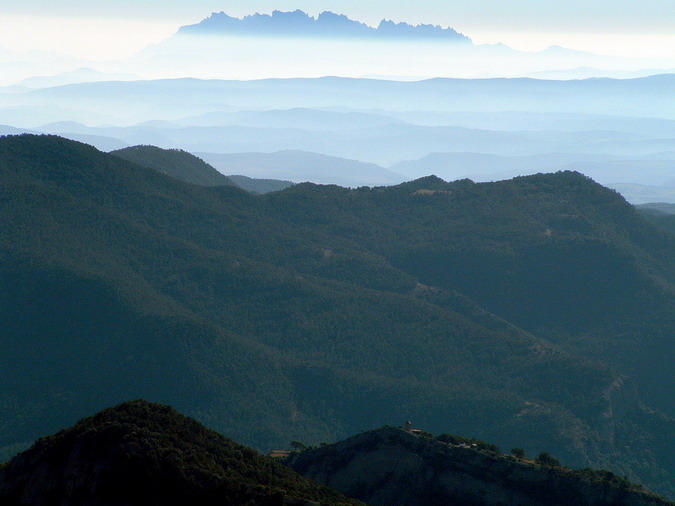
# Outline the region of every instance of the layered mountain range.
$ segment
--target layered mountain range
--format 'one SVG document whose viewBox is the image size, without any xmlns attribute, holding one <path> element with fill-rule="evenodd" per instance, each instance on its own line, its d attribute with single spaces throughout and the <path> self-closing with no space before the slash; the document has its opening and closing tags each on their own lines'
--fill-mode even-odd
<svg viewBox="0 0 675 506">
<path fill-rule="evenodd" d="M 412 419 L 429 430 L 470 434 L 506 447 L 521 446 L 530 454 L 550 450 L 566 465 L 608 468 L 666 494 L 672 494 L 673 426 L 670 384 L 675 318 L 675 236 L 653 226 L 619 195 L 574 172 L 535 175 L 496 183 L 448 182 L 431 176 L 395 186 L 357 189 L 304 184 L 266 195 L 253 195 L 228 184 L 207 187 L 180 181 L 177 163 L 190 157 L 182 151 L 147 150 L 133 162 L 59 137 L 26 135 L 0 138 L 0 278 L 3 288 L 0 297 L 0 448 L 16 448 L 113 403 L 140 397 L 171 404 L 237 440 L 266 451 L 294 439 L 315 443 L 338 439 L 362 430 Z M 205 167 L 193 159 L 189 167 Z"/>
<path fill-rule="evenodd" d="M 620 192 L 632 203 L 675 202 L 675 185 L 672 177 L 675 160 L 674 80 L 672 74 L 640 79 L 617 80 L 591 79 L 564 82 L 523 79 L 437 79 L 414 82 L 403 82 L 337 78 L 240 81 L 181 79 L 154 81 L 87 83 L 0 95 L 0 123 L 28 127 L 0 126 L 0 133 L 11 134 L 23 132 L 55 134 L 91 144 L 106 152 L 140 144 L 170 149 L 179 148 L 198 155 L 226 175 L 350 186 L 396 184 L 430 174 L 449 180 L 468 178 L 480 182 L 560 170 L 578 171 Z"/>
</svg>

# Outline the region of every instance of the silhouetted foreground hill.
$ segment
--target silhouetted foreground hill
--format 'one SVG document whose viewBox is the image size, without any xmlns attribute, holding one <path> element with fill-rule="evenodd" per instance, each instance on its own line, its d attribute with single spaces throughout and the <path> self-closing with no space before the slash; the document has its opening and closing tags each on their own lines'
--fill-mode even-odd
<svg viewBox="0 0 675 506">
<path fill-rule="evenodd" d="M 138 400 L 113 407 L 78 422 L 75 426 L 39 440 L 33 446 L 0 467 L 0 503 L 11 505 L 87 504 L 107 505 L 234 504 L 306 505 L 311 504 L 360 504 L 357 500 L 340 495 L 336 490 L 374 505 L 408 504 L 415 505 L 457 504 L 487 505 L 498 504 L 536 505 L 541 504 L 572 505 L 660 505 L 669 503 L 657 496 L 609 472 L 586 469 L 578 471 L 559 467 L 553 458 L 528 460 L 498 453 L 494 446 L 483 442 L 467 446 L 460 436 L 417 436 L 395 428 L 384 428 L 364 433 L 335 444 L 293 453 L 283 465 L 212 431 L 169 407 Z"/>
<path fill-rule="evenodd" d="M 413 435 L 396 428 L 383 428 L 358 435 L 341 442 L 291 455 L 286 464 L 303 475 L 372 505 L 430 505 L 451 504 L 474 505 L 611 505 L 663 505 L 671 503 L 610 473 L 590 470 L 575 471 L 557 466 L 521 459 L 487 450 L 474 449 Z"/>
<path fill-rule="evenodd" d="M 411 418 L 429 430 L 465 433 L 509 447 L 520 445 L 530 454 L 550 450 L 566 465 L 608 468 L 666 494 L 672 493 L 673 420 L 663 413 L 672 409 L 671 381 L 675 238 L 644 221 L 620 196 L 575 173 L 540 175 L 491 184 L 425 178 L 393 187 L 352 189 L 305 184 L 258 197 L 231 186 L 206 187 L 190 185 L 76 142 L 30 135 L 0 139 L 0 427 L 0 450 L 48 434 L 112 403 L 138 397 L 169 404 L 248 445 L 267 450 L 295 439 L 313 443 L 334 440 L 367 428 Z"/>
<path fill-rule="evenodd" d="M 152 146 L 134 146 L 110 152 L 114 155 L 124 159 L 158 171 L 182 181 L 203 186 L 235 185 L 232 181 L 214 168 L 199 158 L 187 152 L 180 150 L 167 150 Z"/>
<path fill-rule="evenodd" d="M 356 502 L 302 477 L 286 467 L 207 429 L 197 422 L 178 413 L 169 407 L 141 401 L 134 401 L 117 406 L 80 421 L 73 427 L 37 441 L 31 448 L 0 467 L 0 503 L 9 505 L 93 504 L 99 505 L 240 504 L 289 505 L 324 504 L 358 504 Z"/>
</svg>

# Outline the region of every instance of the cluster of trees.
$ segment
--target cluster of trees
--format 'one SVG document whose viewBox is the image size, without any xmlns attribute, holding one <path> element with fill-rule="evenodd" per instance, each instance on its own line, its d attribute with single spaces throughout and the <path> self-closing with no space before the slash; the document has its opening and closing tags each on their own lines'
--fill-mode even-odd
<svg viewBox="0 0 675 506">
<path fill-rule="evenodd" d="M 499 454 L 500 450 L 497 445 L 474 438 L 469 438 L 452 434 L 442 434 L 435 437 L 435 440 L 451 444 L 458 445 L 462 444 L 476 448 L 478 450 L 483 450 Z"/>
</svg>

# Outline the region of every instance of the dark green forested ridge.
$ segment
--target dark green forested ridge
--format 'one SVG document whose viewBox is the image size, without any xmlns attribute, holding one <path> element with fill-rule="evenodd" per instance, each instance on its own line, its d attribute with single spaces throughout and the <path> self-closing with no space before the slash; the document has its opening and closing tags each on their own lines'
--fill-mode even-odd
<svg viewBox="0 0 675 506">
<path fill-rule="evenodd" d="M 4 504 L 98 504 L 102 505 L 193 504 L 305 504 L 309 501 L 325 504 L 354 504 L 358 503 L 300 476 L 288 468 L 207 429 L 199 423 L 176 412 L 172 408 L 142 401 L 133 401 L 106 410 L 78 422 L 75 426 L 39 440 L 33 446 L 0 469 L 0 500 Z"/>
<path fill-rule="evenodd" d="M 187 184 L 78 143 L 50 136 L 0 137 L 0 321 L 0 448 L 35 439 L 115 402 L 141 397 L 172 405 L 225 434 L 264 450 L 298 439 L 309 442 L 330 441 L 367 428 L 411 418 L 435 433 L 447 429 L 496 442 L 502 447 L 522 446 L 530 455 L 549 450 L 567 465 L 609 468 L 662 493 L 672 493 L 673 443 L 667 382 L 672 359 L 674 238 L 643 220 L 620 196 L 575 173 L 540 175 L 487 184 L 426 178 L 395 187 L 350 189 L 304 184 L 259 197 L 230 186 L 207 188 Z"/>
<path fill-rule="evenodd" d="M 460 292 L 471 297 L 484 308 L 538 335 L 543 335 L 573 353 L 608 362 L 640 381 L 644 393 L 673 415 L 668 367 L 662 359 L 672 359 L 675 322 L 675 254 L 673 237 L 656 231 L 618 194 L 596 184 L 579 173 L 566 172 L 552 175 L 539 175 L 486 184 L 473 184 L 469 181 L 445 182 L 433 176 L 395 187 L 352 190 L 303 184 L 270 197 L 282 218 L 292 222 L 320 219 L 323 229 L 363 244 L 424 284 Z"/>
<path fill-rule="evenodd" d="M 173 149 L 169 150 L 147 145 L 138 145 L 110 152 L 114 155 L 145 167 L 151 168 L 182 181 L 197 185 L 206 186 L 234 185 L 235 183 L 199 158 L 183 150 Z"/>
</svg>

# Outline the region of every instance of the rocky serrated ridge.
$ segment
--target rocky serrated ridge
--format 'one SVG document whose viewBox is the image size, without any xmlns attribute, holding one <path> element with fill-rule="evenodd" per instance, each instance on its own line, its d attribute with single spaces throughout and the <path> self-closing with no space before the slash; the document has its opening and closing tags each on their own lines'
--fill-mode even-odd
<svg viewBox="0 0 675 506">
<path fill-rule="evenodd" d="M 431 39 L 470 43 L 469 38 L 453 29 L 430 24 L 411 25 L 404 22 L 396 23 L 390 20 L 382 20 L 376 28 L 351 19 L 344 15 L 325 11 L 315 18 L 300 10 L 291 12 L 273 11 L 270 15 L 257 13 L 240 18 L 232 17 L 223 12 L 213 13 L 207 18 L 196 24 L 181 27 L 179 34 L 197 35 L 208 34 L 258 36 L 280 35 L 298 37 L 320 37 L 343 38 L 348 37 L 390 39 Z"/>
</svg>

